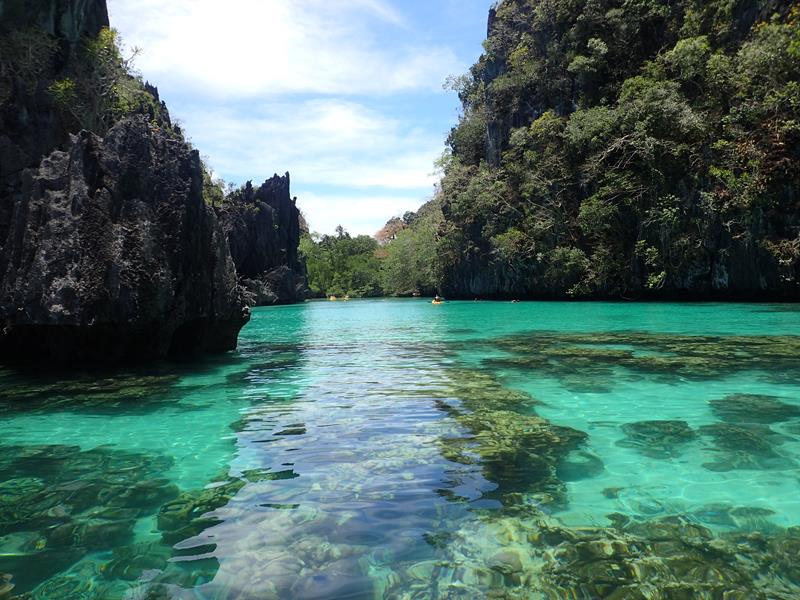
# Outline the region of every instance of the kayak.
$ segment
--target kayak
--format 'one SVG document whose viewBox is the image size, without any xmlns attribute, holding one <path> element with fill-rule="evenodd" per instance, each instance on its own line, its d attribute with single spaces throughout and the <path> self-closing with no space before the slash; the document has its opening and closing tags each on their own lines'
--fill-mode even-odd
<svg viewBox="0 0 800 600">
<path fill-rule="evenodd" d="M 434 300 L 433 299 L 432 304 L 438 305 L 439 304 L 443 304 L 443 302 L 442 301 L 438 301 Z"/>
</svg>

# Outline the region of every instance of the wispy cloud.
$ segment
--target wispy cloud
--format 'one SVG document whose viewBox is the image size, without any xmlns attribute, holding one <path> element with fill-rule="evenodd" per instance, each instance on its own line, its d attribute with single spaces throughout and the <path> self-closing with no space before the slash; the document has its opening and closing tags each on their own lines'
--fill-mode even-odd
<svg viewBox="0 0 800 600">
<path fill-rule="evenodd" d="M 313 99 L 297 103 L 274 103 L 234 108 L 200 106 L 183 110 L 188 131 L 194 132 L 192 141 L 206 153 L 217 170 L 238 181 L 275 169 L 278 164 L 296 174 L 296 180 L 308 185 L 324 185 L 358 188 L 384 188 L 426 191 L 434 184 L 433 162 L 441 150 L 441 137 L 353 102 L 339 99 Z"/>
<path fill-rule="evenodd" d="M 333 233 L 337 225 L 342 225 L 353 235 L 373 235 L 393 216 L 401 216 L 406 210 L 415 210 L 426 199 L 405 195 L 367 194 L 363 196 L 325 194 L 321 195 L 311 192 L 303 192 L 298 200 L 298 205 L 309 220 L 309 224 L 312 231 L 323 233 Z M 342 211 L 343 205 L 349 207 L 347 214 Z"/>
<path fill-rule="evenodd" d="M 291 171 L 294 190 L 314 229 L 328 234 L 340 223 L 354 233 L 374 233 L 389 217 L 417 207 L 433 192 L 433 161 L 441 153 L 445 130 L 441 115 L 454 115 L 452 105 L 444 100 L 441 85 L 447 75 L 464 71 L 464 63 L 435 35 L 420 31 L 419 14 L 402 0 L 172 0 L 108 0 L 113 25 L 121 31 L 125 44 L 144 48 L 136 63 L 145 78 L 158 85 L 170 106 L 172 116 L 182 122 L 191 140 L 208 158 L 213 171 L 234 182 L 263 179 L 274 172 Z"/>
<path fill-rule="evenodd" d="M 384 44 L 379 31 L 386 27 L 405 28 L 406 20 L 394 6 L 383 0 L 277 0 L 173 0 L 167 4 L 160 0 L 111 0 L 112 17 L 116 26 L 123 30 L 126 43 L 145 49 L 137 64 L 147 76 L 159 80 L 169 80 L 202 94 L 233 98 L 300 93 L 349 95 L 364 94 L 385 94 L 422 88 L 436 89 L 446 75 L 459 69 L 458 61 L 451 49 L 428 44 Z"/>
</svg>

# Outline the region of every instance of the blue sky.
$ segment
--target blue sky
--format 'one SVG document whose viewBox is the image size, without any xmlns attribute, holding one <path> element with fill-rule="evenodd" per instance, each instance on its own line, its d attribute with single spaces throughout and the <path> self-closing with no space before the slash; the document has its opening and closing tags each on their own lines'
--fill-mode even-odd
<svg viewBox="0 0 800 600">
<path fill-rule="evenodd" d="M 374 234 L 388 218 L 416 208 L 431 196 L 436 179 L 433 162 L 443 152 L 446 135 L 458 117 L 457 95 L 441 89 L 446 76 L 463 74 L 480 55 L 490 0 L 182 0 L 108 0 L 111 20 L 126 45 L 143 48 L 134 65 L 146 79 L 157 85 L 174 118 L 178 120 L 218 176 L 235 183 L 260 182 L 275 173 L 291 172 L 293 193 L 315 232 L 330 233 L 340 223 L 352 233 Z"/>
</svg>

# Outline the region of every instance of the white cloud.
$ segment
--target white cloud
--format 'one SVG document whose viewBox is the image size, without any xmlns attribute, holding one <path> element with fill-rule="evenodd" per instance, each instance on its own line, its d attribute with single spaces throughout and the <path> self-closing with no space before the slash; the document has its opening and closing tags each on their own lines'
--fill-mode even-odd
<svg viewBox="0 0 800 600">
<path fill-rule="evenodd" d="M 194 133 L 193 142 L 209 156 L 215 169 L 233 179 L 242 180 L 266 175 L 278 166 L 293 173 L 295 180 L 306 185 L 322 185 L 358 188 L 388 188 L 396 190 L 429 190 L 434 183 L 433 163 L 442 150 L 442 137 L 436 133 L 425 132 L 356 103 L 335 99 L 313 99 L 296 103 L 273 103 L 239 110 L 229 107 L 185 108 L 182 113 L 188 130 Z"/>
<path fill-rule="evenodd" d="M 418 89 L 437 89 L 449 73 L 460 71 L 461 66 L 451 50 L 427 44 L 389 44 L 379 37 L 382 27 L 399 28 L 397 39 L 408 38 L 405 19 L 392 5 L 383 0 L 229 0 L 176 0 L 166 3 L 161 0 L 110 0 L 110 7 L 113 25 L 122 31 L 126 44 L 144 49 L 136 63 L 146 78 L 171 84 L 203 94 L 229 98 L 246 98 L 287 93 L 340 94 L 383 94 Z"/>
<path fill-rule="evenodd" d="M 143 76 L 158 86 L 195 146 L 207 157 L 214 172 L 238 183 L 251 179 L 256 183 L 275 172 L 291 171 L 294 191 L 314 230 L 330 234 L 339 223 L 355 234 L 374 234 L 391 216 L 415 209 L 433 192 L 433 162 L 443 149 L 444 128 L 425 131 L 414 122 L 429 109 L 425 104 L 440 102 L 441 84 L 447 75 L 464 70 L 451 49 L 428 42 L 398 8 L 404 4 L 387 0 L 225 0 L 109 0 L 112 23 L 127 45 L 144 48 L 136 63 Z"/>
<path fill-rule="evenodd" d="M 353 235 L 373 235 L 393 216 L 401 216 L 405 211 L 417 209 L 427 199 L 423 196 L 381 195 L 380 194 L 355 197 L 349 195 L 321 194 L 300 190 L 298 206 L 308 218 L 311 231 L 332 234 L 337 225 L 342 225 Z"/>
</svg>

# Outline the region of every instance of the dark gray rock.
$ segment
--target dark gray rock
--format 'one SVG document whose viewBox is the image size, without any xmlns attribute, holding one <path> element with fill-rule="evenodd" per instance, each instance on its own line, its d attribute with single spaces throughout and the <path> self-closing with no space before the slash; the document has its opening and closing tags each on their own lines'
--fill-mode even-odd
<svg viewBox="0 0 800 600">
<path fill-rule="evenodd" d="M 110 25 L 105 0 L 0 0 L 0 245 L 6 236 L 10 210 L 13 205 L 12 196 L 20 191 L 23 169 L 37 167 L 43 158 L 58 148 L 65 148 L 69 143 L 70 127 L 54 105 L 47 88 L 49 82 L 68 75 L 68 66 L 82 40 L 97 36 L 101 29 Z M 41 64 L 27 75 L 32 81 L 20 76 L 12 64 L 7 64 L 1 55 L 11 49 L 6 44 L 15 32 L 36 32 L 53 43 L 47 51 L 41 50 Z"/>
<path fill-rule="evenodd" d="M 292 303 L 301 301 L 309 297 L 310 293 L 308 288 L 306 275 L 293 270 L 289 267 L 284 265 L 271 270 L 255 279 L 243 278 L 241 283 L 247 291 L 249 306 L 263 306 Z"/>
<path fill-rule="evenodd" d="M 0 27 L 17 28 L 37 27 L 67 43 L 74 44 L 80 41 L 82 37 L 97 35 L 102 27 L 109 27 L 109 18 L 105 0 L 1 0 L 0 5 Z"/>
<path fill-rule="evenodd" d="M 22 190 L 15 199 L 0 264 L 0 354 L 7 356 L 35 356 L 41 359 L 119 361 L 235 348 L 238 332 L 250 317 L 220 223 L 202 198 L 202 172 L 198 154 L 180 139 L 149 123 L 145 117 L 135 117 L 116 124 L 103 139 L 85 131 L 73 137 L 68 151 L 56 151 L 42 162 L 40 168 L 25 172 Z"/>
<path fill-rule="evenodd" d="M 234 263 L 243 283 L 250 293 L 250 302 L 255 305 L 265 305 L 295 302 L 308 297 L 305 267 L 297 254 L 301 235 L 299 210 L 290 194 L 290 177 L 287 172 L 283 177 L 275 175 L 257 189 L 249 182 L 241 189 L 229 195 L 221 212 L 221 216 Z"/>
<path fill-rule="evenodd" d="M 187 145 L 154 86 L 142 82 L 140 105 L 132 107 L 128 119 L 109 116 L 92 131 L 72 135 L 80 126 L 55 105 L 49 86 L 54 81 L 81 76 L 82 45 L 110 24 L 105 0 L 0 0 L 0 359 L 116 362 L 235 348 L 238 332 L 249 317 L 248 303 L 267 304 L 301 299 L 305 292 L 305 269 L 298 257 L 299 213 L 289 195 L 289 178 L 275 177 L 256 191 L 250 185 L 238 202 L 217 213 L 202 200 L 202 169 L 197 153 Z M 42 56 L 34 68 L 18 69 L 18 54 L 25 51 L 33 43 Z M 235 232 L 229 248 L 227 231 Z"/>
</svg>

